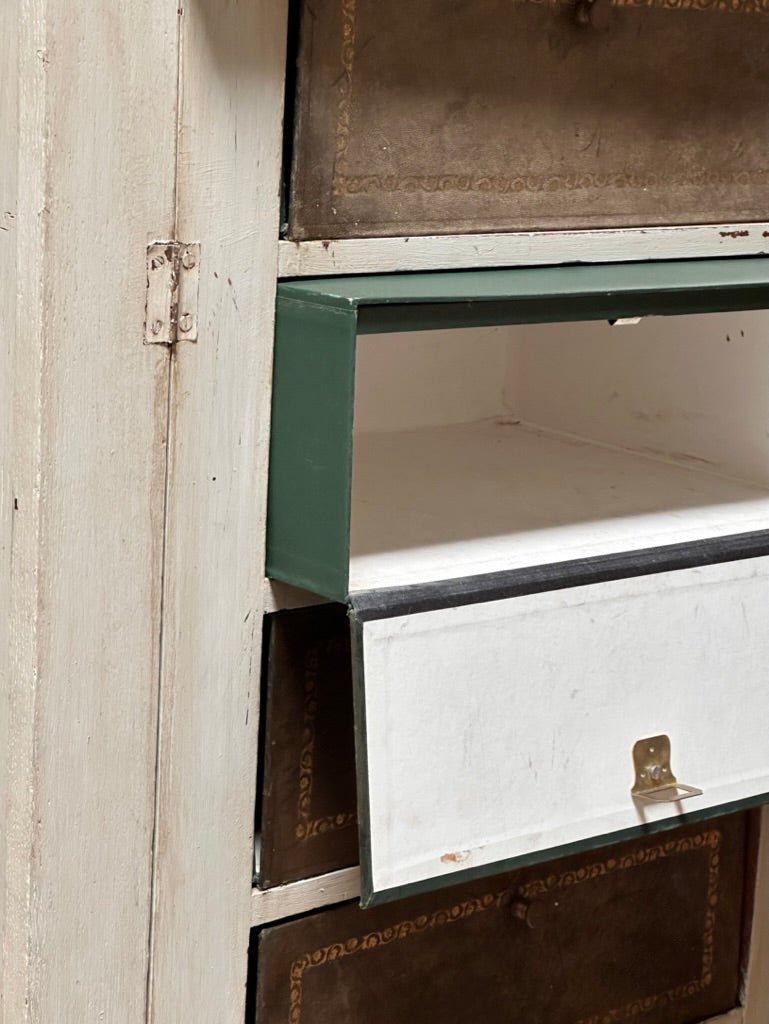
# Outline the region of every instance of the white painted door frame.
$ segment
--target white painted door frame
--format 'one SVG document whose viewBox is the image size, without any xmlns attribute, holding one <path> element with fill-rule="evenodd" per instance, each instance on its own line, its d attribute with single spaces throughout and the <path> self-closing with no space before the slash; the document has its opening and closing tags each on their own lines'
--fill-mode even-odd
<svg viewBox="0 0 769 1024">
<path fill-rule="evenodd" d="M 242 1024 L 250 921 L 257 750 L 267 464 L 278 231 L 287 0 L 187 0 L 181 20 L 181 90 L 176 231 L 179 239 L 201 243 L 199 341 L 176 346 L 172 369 L 169 477 L 158 769 L 158 802 L 149 1019 L 156 1024 L 180 1020 L 205 1024 Z"/>
<path fill-rule="evenodd" d="M 179 21 L 176 0 L 138 0 L 121 4 L 69 0 L 8 0 L 0 6 L 0 136 L 0 551 L 0 698 L 0 794 L 2 798 L 2 965 L 0 1018 L 4 1023 L 143 1022 L 146 1016 L 161 610 L 161 578 L 170 357 L 167 348 L 143 344 L 146 277 L 143 255 L 149 236 L 168 237 L 174 226 Z"/>
<path fill-rule="evenodd" d="M 242 1021 L 250 915 L 267 441 L 278 218 L 286 9 L 285 1 L 141 0 L 121 5 L 58 0 L 8 0 L 0 10 L 2 121 L 0 125 L 0 659 L 2 985 L 2 1022 Z M 200 340 L 177 351 L 144 345 L 145 245 L 180 235 L 201 243 Z"/>
</svg>

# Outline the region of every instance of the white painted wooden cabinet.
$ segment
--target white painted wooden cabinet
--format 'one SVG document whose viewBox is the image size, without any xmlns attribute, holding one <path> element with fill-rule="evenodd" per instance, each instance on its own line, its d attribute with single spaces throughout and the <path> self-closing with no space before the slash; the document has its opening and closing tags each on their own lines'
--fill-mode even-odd
<svg viewBox="0 0 769 1024">
<path fill-rule="evenodd" d="M 563 260 L 748 255 L 765 248 L 766 224 L 745 235 L 714 226 L 635 232 L 350 241 L 343 243 L 278 243 L 287 0 L 139 0 L 121 5 L 81 0 L 6 0 L 0 8 L 0 805 L 0 924 L 2 935 L 0 1018 L 4 1024 L 173 1024 L 177 1021 L 242 1024 L 250 928 L 358 894 L 356 870 L 260 893 L 252 889 L 261 627 L 264 608 L 306 598 L 265 583 L 263 574 L 275 292 L 278 276 L 545 263 Z M 148 243 L 177 240 L 200 244 L 198 341 L 145 345 Z M 363 382 L 369 429 L 440 424 L 457 394 L 423 403 L 431 356 L 416 354 L 415 373 L 398 409 L 378 404 L 372 380 L 396 367 L 412 342 L 396 338 L 389 357 Z M 729 1021 L 765 1024 L 769 1015 L 766 827 L 744 1006 Z M 759 318 L 752 359 L 738 387 L 737 421 L 760 425 L 750 443 L 720 450 L 762 467 L 766 370 Z M 730 625 L 762 633 L 765 611 L 740 566 L 720 579 L 713 595 L 744 591 L 747 618 Z M 486 417 L 497 365 L 493 340 L 483 364 L 488 383 L 464 393 L 466 422 Z M 747 742 L 735 775 L 758 773 Z M 763 728 L 758 715 L 744 723 L 749 737 Z"/>
</svg>

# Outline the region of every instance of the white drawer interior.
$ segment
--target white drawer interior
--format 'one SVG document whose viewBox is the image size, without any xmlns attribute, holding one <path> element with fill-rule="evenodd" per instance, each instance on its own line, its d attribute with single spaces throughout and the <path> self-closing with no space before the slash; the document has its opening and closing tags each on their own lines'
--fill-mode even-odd
<svg viewBox="0 0 769 1024">
<path fill-rule="evenodd" d="M 395 617 L 363 618 L 354 629 L 364 895 L 367 899 L 444 881 L 458 872 L 500 869 L 506 863 L 693 812 L 703 812 L 769 793 L 769 555 Z M 679 803 L 640 804 L 630 796 L 635 777 L 631 750 L 638 739 L 662 734 L 671 737 L 672 767 L 680 782 L 701 788 L 703 794 Z"/>
<path fill-rule="evenodd" d="M 350 591 L 451 578 L 763 529 L 769 521 L 769 316 L 764 311 L 648 319 L 633 327 L 591 322 L 365 337 L 359 339 L 356 391 Z"/>
</svg>

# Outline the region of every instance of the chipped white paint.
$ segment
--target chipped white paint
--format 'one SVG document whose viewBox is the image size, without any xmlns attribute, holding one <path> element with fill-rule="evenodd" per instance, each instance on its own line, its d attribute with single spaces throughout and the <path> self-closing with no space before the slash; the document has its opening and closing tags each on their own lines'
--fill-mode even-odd
<svg viewBox="0 0 769 1024">
<path fill-rule="evenodd" d="M 737 224 L 550 232 L 533 232 L 353 239 L 300 242 L 282 241 L 279 248 L 281 277 L 460 269 L 469 268 L 542 265 L 578 262 L 604 262 L 758 255 L 769 253 L 769 223 L 745 223 Z"/>
<path fill-rule="evenodd" d="M 263 584 L 264 521 L 277 246 L 286 6 L 284 0 L 190 0 L 182 16 L 182 93 L 176 237 L 201 241 L 199 343 L 175 345 L 161 704 L 157 847 L 150 1017 L 154 1024 L 188 1021 L 242 1024 L 250 918 Z"/>
<path fill-rule="evenodd" d="M 362 623 L 362 641 L 370 876 L 374 893 L 434 878 L 448 885 L 452 873 L 538 852 L 769 793 L 769 696 L 765 671 L 769 660 L 769 556 L 366 622 Z M 637 806 L 631 798 L 633 745 L 638 739 L 668 734 L 678 781 L 705 790 L 684 802 Z"/>
</svg>

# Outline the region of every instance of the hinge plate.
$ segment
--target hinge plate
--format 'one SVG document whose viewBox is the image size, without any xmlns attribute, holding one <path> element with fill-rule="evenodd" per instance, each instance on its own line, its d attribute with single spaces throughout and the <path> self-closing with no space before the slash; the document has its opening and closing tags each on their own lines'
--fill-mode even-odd
<svg viewBox="0 0 769 1024">
<path fill-rule="evenodd" d="M 175 241 L 153 241 L 147 247 L 146 259 L 147 281 L 145 328 L 145 344 L 172 345 L 182 340 L 198 341 L 198 301 L 200 270 L 200 243 L 182 243 Z"/>
</svg>

